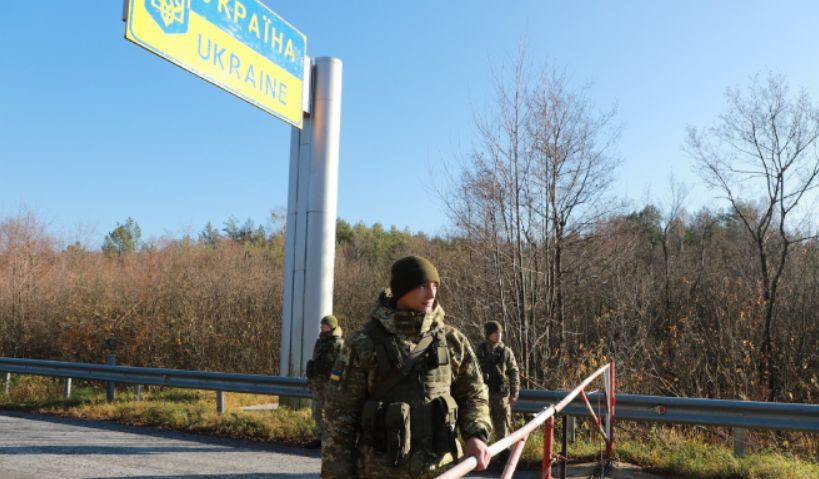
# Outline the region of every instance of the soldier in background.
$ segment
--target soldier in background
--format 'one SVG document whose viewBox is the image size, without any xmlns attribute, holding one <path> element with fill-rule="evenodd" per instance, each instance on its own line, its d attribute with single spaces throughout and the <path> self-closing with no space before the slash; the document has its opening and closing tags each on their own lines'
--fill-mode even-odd
<svg viewBox="0 0 819 479">
<path fill-rule="evenodd" d="M 382 292 L 363 327 L 349 337 L 332 371 L 326 407 L 327 426 L 322 449 L 322 478 L 432 478 L 441 473 L 463 454 L 477 457 L 479 471 L 485 469 L 490 458 L 486 442 L 491 429 L 487 390 L 483 382 L 476 357 L 467 338 L 458 330 L 444 322 L 444 312 L 436 298 L 440 280 L 436 268 L 427 260 L 418 256 L 408 256 L 395 262 L 391 269 L 390 287 Z M 465 445 L 463 449 L 457 438 L 457 428 Z"/>
<path fill-rule="evenodd" d="M 312 414 L 316 424 L 315 433 L 316 439 L 308 446 L 315 447 L 320 446 L 324 427 L 324 419 L 325 389 L 330 376 L 332 367 L 343 345 L 342 330 L 336 317 L 332 315 L 327 315 L 320 320 L 320 333 L 314 347 L 312 359 L 307 363 L 306 374 L 309 381 L 308 385 L 313 394 L 312 407 Z"/>
<path fill-rule="evenodd" d="M 496 441 L 511 433 L 511 408 L 517 401 L 520 388 L 519 370 L 512 350 L 503 344 L 503 328 L 497 321 L 491 321 L 485 324 L 485 341 L 478 346 L 477 351 L 482 372 L 489 389 L 489 400 L 490 410 Z"/>
</svg>

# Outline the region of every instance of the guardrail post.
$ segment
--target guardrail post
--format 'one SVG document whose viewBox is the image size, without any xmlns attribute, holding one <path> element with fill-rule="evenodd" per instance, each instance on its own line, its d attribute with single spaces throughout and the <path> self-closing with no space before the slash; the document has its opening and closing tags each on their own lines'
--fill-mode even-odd
<svg viewBox="0 0 819 479">
<path fill-rule="evenodd" d="M 552 479 L 552 472 L 551 474 L 552 466 L 553 445 L 554 431 L 554 416 L 547 419 L 544 425 L 544 441 L 543 460 L 541 477 L 544 479 Z"/>
<path fill-rule="evenodd" d="M 107 382 L 107 393 L 106 398 L 109 403 L 113 402 L 115 398 L 115 393 L 114 382 Z M 107 365 L 116 365 L 116 355 L 108 355 L 107 360 Z"/>
<path fill-rule="evenodd" d="M 734 456 L 739 457 L 745 457 L 746 437 L 746 428 L 733 427 L 733 452 Z"/>
<path fill-rule="evenodd" d="M 221 414 L 225 412 L 225 395 L 224 391 L 217 391 L 216 394 L 216 402 L 217 414 Z"/>
<path fill-rule="evenodd" d="M 9 390 L 11 377 L 11 373 L 8 373 L 8 371 L 5 375 L 5 395 L 8 396 L 9 394 Z"/>
<path fill-rule="evenodd" d="M 64 386 L 64 393 L 65 399 L 70 399 L 71 395 L 72 383 L 72 378 L 66 378 L 66 380 Z"/>
<path fill-rule="evenodd" d="M 135 387 L 135 400 L 137 401 L 141 401 L 141 397 L 142 385 L 140 384 L 136 384 Z"/>
<path fill-rule="evenodd" d="M 573 443 L 576 442 L 576 416 L 565 416 L 566 420 L 568 421 L 566 431 L 567 438 L 569 443 Z"/>
</svg>

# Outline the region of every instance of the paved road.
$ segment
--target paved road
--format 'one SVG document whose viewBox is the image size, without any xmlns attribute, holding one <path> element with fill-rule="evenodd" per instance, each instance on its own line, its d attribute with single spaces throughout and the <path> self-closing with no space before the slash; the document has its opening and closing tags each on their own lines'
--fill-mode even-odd
<svg viewBox="0 0 819 479">
<path fill-rule="evenodd" d="M 108 479 L 119 478 L 142 479 L 154 478 L 171 479 L 216 479 L 220 478 L 241 479 L 287 479 L 319 477 L 320 461 L 317 451 L 217 438 L 102 422 L 51 417 L 4 411 L 0 411 L 0 478 L 5 479 Z"/>
<path fill-rule="evenodd" d="M 18 412 L 0 411 L 0 479 L 111 479 L 118 478 L 141 479 L 272 479 L 319 478 L 320 462 L 318 451 L 245 441 L 241 441 L 104 422 L 36 415 Z M 660 479 L 622 469 L 611 475 L 612 479 Z M 567 477 L 586 478 L 592 473 L 592 466 L 573 466 Z M 514 477 L 522 479 L 538 477 L 536 471 L 519 471 Z M 499 477 L 499 471 L 490 471 L 469 477 Z"/>
</svg>

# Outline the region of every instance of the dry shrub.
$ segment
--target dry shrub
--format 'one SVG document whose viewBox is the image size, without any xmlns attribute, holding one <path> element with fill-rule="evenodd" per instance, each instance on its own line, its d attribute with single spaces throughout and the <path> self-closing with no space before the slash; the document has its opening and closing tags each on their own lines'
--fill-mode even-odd
<svg viewBox="0 0 819 479">
<path fill-rule="evenodd" d="M 277 365 L 278 325 L 281 312 L 281 248 L 259 247 L 224 240 L 215 248 L 189 242 L 170 242 L 162 247 L 153 247 L 130 255 L 112 257 L 74 246 L 61 251 L 56 249 L 57 242 L 45 234 L 42 225 L 29 215 L 3 221 L 0 225 L 0 323 L 2 355 L 100 362 L 109 354 L 115 354 L 119 363 L 146 366 L 272 373 Z"/>
</svg>

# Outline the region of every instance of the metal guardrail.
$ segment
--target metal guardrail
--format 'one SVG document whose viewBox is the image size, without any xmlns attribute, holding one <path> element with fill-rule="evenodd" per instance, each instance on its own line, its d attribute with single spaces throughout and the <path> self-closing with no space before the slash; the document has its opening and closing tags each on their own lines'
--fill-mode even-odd
<svg viewBox="0 0 819 479">
<path fill-rule="evenodd" d="M 669 397 L 641 395 L 618 394 L 616 400 L 618 420 L 723 426 L 742 428 L 786 430 L 819 433 L 819 405 Z M 0 358 L 0 371 L 14 373 L 146 385 L 152 385 L 231 392 L 279 395 L 306 398 L 312 397 L 305 379 L 262 375 L 121 366 L 18 358 Z M 513 411 L 531 413 L 540 412 L 546 404 L 557 404 L 569 393 L 560 391 L 523 390 Z M 575 400 L 564 409 L 561 415 L 584 417 L 589 414 L 581 400 Z M 600 393 L 592 393 L 587 395 L 591 404 L 606 404 Z"/>
<path fill-rule="evenodd" d="M 811 404 L 764 402 L 695 398 L 621 394 L 616 395 L 617 420 L 722 426 L 755 429 L 786 430 L 819 433 L 819 405 Z M 544 403 L 556 403 L 566 396 L 566 391 L 521 390 L 520 400 L 513 409 L 518 412 L 536 413 L 540 411 Z M 583 417 L 589 415 L 582 401 L 576 400 L 563 410 L 563 415 Z M 599 402 L 604 408 L 606 399 L 599 393 L 588 394 L 589 400 L 592 404 Z"/>
<path fill-rule="evenodd" d="M 12 373 L 91 380 L 142 385 L 150 385 L 231 392 L 279 395 L 295 397 L 309 398 L 313 395 L 307 388 L 307 379 L 263 375 L 153 368 L 136 367 L 17 358 L 0 358 L 0 371 Z"/>
</svg>

